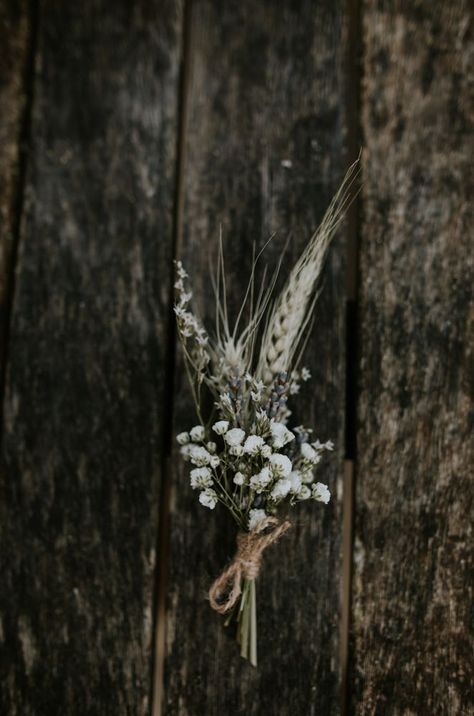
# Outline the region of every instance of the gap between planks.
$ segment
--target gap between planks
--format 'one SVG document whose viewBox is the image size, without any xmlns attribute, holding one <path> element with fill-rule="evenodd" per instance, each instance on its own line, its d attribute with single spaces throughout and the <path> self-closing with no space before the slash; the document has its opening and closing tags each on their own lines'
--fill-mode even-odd
<svg viewBox="0 0 474 716">
<path fill-rule="evenodd" d="M 25 101 L 18 134 L 18 161 L 17 184 L 11 207 L 12 214 L 10 255 L 8 256 L 5 274 L 5 288 L 3 314 L 0 326 L 0 429 L 3 435 L 3 420 L 6 374 L 7 369 L 11 321 L 15 294 L 15 280 L 21 228 L 21 222 L 24 204 L 28 154 L 31 143 L 31 132 L 34 97 L 34 84 L 38 39 L 39 17 L 38 0 L 30 0 L 27 7 L 29 18 L 26 59 L 23 71 L 23 81 Z"/>
<path fill-rule="evenodd" d="M 340 669 L 341 677 L 340 700 L 342 716 L 347 716 L 350 712 L 349 675 L 350 667 L 350 641 L 352 594 L 353 539 L 355 505 L 355 487 L 357 456 L 357 371 L 358 349 L 357 343 L 358 327 L 358 289 L 359 215 L 362 195 L 359 191 L 348 209 L 346 225 L 346 258 L 347 262 L 346 285 L 347 296 L 346 313 L 346 358 L 345 453 L 343 493 L 342 556 L 340 634 Z M 361 124 L 360 120 L 362 32 L 361 0 L 346 0 L 346 23 L 345 82 L 347 147 L 348 163 L 354 161 L 361 149 Z"/>
<path fill-rule="evenodd" d="M 186 139 L 191 49 L 191 8 L 192 0 L 188 0 L 183 3 L 181 56 L 178 95 L 178 128 L 176 142 L 176 165 L 173 219 L 172 252 L 169 276 L 170 285 L 168 302 L 169 310 L 167 336 L 166 371 L 167 379 L 163 396 L 164 414 L 164 431 L 162 447 L 161 478 L 161 487 L 159 493 L 159 521 L 157 545 L 157 576 L 155 586 L 152 660 L 151 697 L 151 716 L 162 716 L 164 695 L 163 691 L 166 644 L 166 598 L 168 589 L 170 544 L 169 543 L 169 518 L 171 474 L 171 460 L 173 440 L 174 396 L 177 346 L 177 339 L 175 319 L 173 310 L 174 296 L 174 261 L 179 256 L 182 243 L 184 212 L 184 179 L 186 163 Z"/>
</svg>

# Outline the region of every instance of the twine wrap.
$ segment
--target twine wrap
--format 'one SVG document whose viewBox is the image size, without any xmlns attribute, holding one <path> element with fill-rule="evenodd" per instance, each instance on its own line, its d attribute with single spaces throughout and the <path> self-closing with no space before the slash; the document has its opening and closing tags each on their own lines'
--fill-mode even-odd
<svg viewBox="0 0 474 716">
<path fill-rule="evenodd" d="M 251 532 L 240 532 L 237 536 L 237 552 L 232 562 L 213 583 L 209 591 L 209 599 L 211 607 L 221 614 L 225 614 L 234 606 L 242 592 L 241 585 L 242 579 L 255 579 L 258 575 L 264 550 L 270 545 L 279 539 L 291 526 L 289 520 L 279 523 L 278 519 L 268 516 Z M 273 530 L 263 533 L 265 529 L 273 525 Z"/>
</svg>

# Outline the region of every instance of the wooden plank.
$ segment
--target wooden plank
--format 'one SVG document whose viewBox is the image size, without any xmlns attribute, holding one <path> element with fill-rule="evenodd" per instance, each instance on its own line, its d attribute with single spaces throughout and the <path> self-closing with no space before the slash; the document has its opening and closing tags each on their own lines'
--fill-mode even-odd
<svg viewBox="0 0 474 716">
<path fill-rule="evenodd" d="M 191 275 L 197 311 L 212 321 L 212 307 L 207 257 L 222 224 L 233 309 L 238 304 L 249 276 L 253 241 L 260 247 L 273 231 L 279 231 L 266 256 L 273 265 L 290 232 L 292 238 L 284 269 L 285 274 L 311 234 L 343 173 L 343 2 L 262 2 L 234 1 L 223 4 L 199 0 L 192 6 L 184 222 L 182 258 Z M 222 618 L 212 612 L 206 600 L 206 590 L 234 552 L 235 528 L 218 509 L 211 515 L 202 510 L 189 486 L 188 471 L 175 455 L 170 517 L 171 565 L 169 588 L 163 710 L 165 714 L 308 714 L 338 714 L 338 665 L 341 505 L 344 411 L 344 246 L 341 238 L 332 249 L 307 360 L 314 377 L 298 419 L 316 425 L 321 438 L 333 437 L 338 447 L 337 455 L 325 465 L 324 475 L 336 497 L 327 509 L 313 504 L 294 510 L 292 532 L 266 553 L 264 568 L 258 582 L 260 664 L 256 670 L 240 658 L 231 632 L 224 629 Z M 176 430 L 189 428 L 193 412 L 183 370 L 177 373 Z"/>
<path fill-rule="evenodd" d="M 171 264 L 177 110 L 181 28 L 180 4 L 171 2 L 60 3 L 48 0 L 41 3 L 32 124 L 32 143 L 18 265 L 6 393 L 2 475 L 1 712 L 7 714 L 147 714 L 150 707 L 153 592 L 156 548 L 162 431 L 166 415 L 162 404 Z"/>
<path fill-rule="evenodd" d="M 0 4 L 0 108 L 0 173 L 1 181 L 0 204 L 0 361 L 3 365 L 5 354 L 7 327 L 9 315 L 9 296 L 12 283 L 12 273 L 18 229 L 18 217 L 21 200 L 21 144 L 28 102 L 28 69 L 31 46 L 31 17 L 29 11 L 29 3 L 24 0 L 7 0 Z M 3 375 L 4 366 L 0 364 L 0 375 Z"/>
<path fill-rule="evenodd" d="M 473 284 L 472 247 L 472 138 L 469 115 L 469 69 L 473 62 L 473 47 L 468 34 L 468 12 L 466 3 L 384 4 L 366 0 L 364 14 L 364 65 L 363 122 L 366 139 L 365 180 L 365 217 L 362 234 L 361 277 L 360 385 L 354 599 L 353 619 L 354 639 L 353 711 L 362 714 L 474 714 L 472 695 L 472 623 L 468 616 L 472 605 L 472 468 L 473 460 L 472 423 Z"/>
</svg>

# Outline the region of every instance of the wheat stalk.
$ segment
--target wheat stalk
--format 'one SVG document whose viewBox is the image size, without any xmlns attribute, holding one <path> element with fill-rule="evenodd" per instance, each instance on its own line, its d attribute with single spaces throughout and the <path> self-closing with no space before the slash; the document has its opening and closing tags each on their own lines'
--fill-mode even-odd
<svg viewBox="0 0 474 716">
<path fill-rule="evenodd" d="M 218 392 L 228 384 L 229 376 L 243 376 L 247 373 L 252 371 L 256 341 L 258 330 L 270 302 L 281 264 L 281 257 L 267 287 L 265 280 L 267 269 L 264 269 L 257 295 L 255 295 L 255 273 L 258 262 L 266 247 L 273 237 L 269 239 L 257 255 L 254 246 L 253 255 L 252 269 L 247 288 L 236 319 L 231 328 L 228 317 L 223 245 L 221 233 L 219 241 L 219 252 L 215 274 L 210 272 L 215 298 L 216 327 L 215 336 L 209 347 L 214 374 L 211 388 L 218 387 Z M 248 314 L 245 327 L 238 331 L 246 309 Z"/>
<path fill-rule="evenodd" d="M 318 295 L 315 291 L 316 284 L 321 273 L 328 247 L 344 217 L 345 213 L 355 194 L 353 187 L 359 172 L 359 158 L 348 170 L 338 191 L 332 200 L 319 227 L 310 240 L 306 248 L 295 265 L 279 297 L 275 302 L 265 327 L 262 339 L 256 374 L 268 385 L 278 373 L 296 368 L 295 355 L 308 324 L 312 317 Z"/>
</svg>

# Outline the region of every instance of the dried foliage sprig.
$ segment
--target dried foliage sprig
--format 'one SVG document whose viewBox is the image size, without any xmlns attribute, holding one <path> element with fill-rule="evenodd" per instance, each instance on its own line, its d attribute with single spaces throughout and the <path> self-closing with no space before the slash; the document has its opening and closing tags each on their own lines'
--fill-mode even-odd
<svg viewBox="0 0 474 716">
<path fill-rule="evenodd" d="M 299 364 L 318 294 L 317 286 L 328 247 L 353 196 L 359 167 L 357 161 L 350 168 L 339 190 L 330 204 L 321 224 L 292 270 L 281 293 L 273 298 L 279 264 L 267 284 L 261 280 L 259 292 L 255 291 L 257 263 L 262 253 L 254 257 L 252 272 L 238 316 L 232 325 L 228 318 L 226 277 L 222 244 L 220 239 L 217 269 L 213 280 L 216 308 L 215 331 L 210 335 L 190 309 L 191 293 L 186 286 L 188 276 L 181 262 L 176 262 L 176 303 L 174 309 L 187 372 L 200 424 L 177 436 L 183 458 L 191 464 L 190 482 L 203 506 L 212 510 L 219 504 L 227 508 L 239 528 L 237 552 L 233 562 L 212 585 L 209 596 L 212 607 L 221 613 L 236 617 L 241 654 L 256 666 L 256 580 L 263 551 L 289 528 L 290 523 L 277 518 L 284 506 L 292 507 L 302 501 L 311 500 L 328 503 L 331 495 L 328 486 L 316 479 L 317 468 L 324 452 L 333 449 L 332 441 L 322 442 L 312 436 L 312 430 L 303 426 L 288 427 L 291 412 L 288 406 L 289 398 L 298 394 L 301 384 L 310 378 L 310 371 Z M 213 395 L 214 409 L 204 420 L 202 394 L 203 386 Z"/>
</svg>

